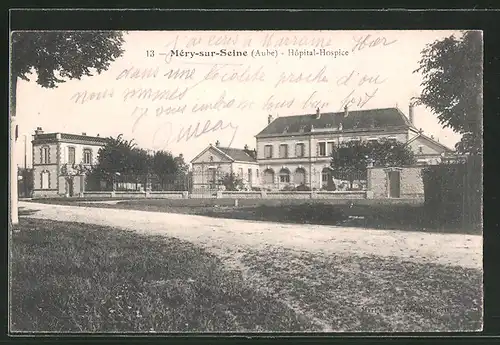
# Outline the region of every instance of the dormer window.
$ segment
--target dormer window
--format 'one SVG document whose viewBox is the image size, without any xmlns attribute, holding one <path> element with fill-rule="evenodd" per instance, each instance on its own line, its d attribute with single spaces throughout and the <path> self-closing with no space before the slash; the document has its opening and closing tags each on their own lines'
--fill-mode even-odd
<svg viewBox="0 0 500 345">
<path fill-rule="evenodd" d="M 303 133 L 305 130 L 304 126 L 300 126 L 299 131 L 299 133 Z"/>
<path fill-rule="evenodd" d="M 289 127 L 290 126 L 286 126 L 283 131 L 283 133 L 288 133 Z"/>
</svg>

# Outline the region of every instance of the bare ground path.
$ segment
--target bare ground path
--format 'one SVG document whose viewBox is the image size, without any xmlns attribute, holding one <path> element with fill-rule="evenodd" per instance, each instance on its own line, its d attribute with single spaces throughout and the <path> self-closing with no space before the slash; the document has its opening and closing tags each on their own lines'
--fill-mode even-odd
<svg viewBox="0 0 500 345">
<path fill-rule="evenodd" d="M 301 255 L 313 255 L 324 258 L 319 261 L 335 257 L 374 257 L 397 258 L 407 262 L 436 264 L 481 270 L 482 264 L 482 236 L 472 235 L 444 234 L 352 228 L 318 225 L 302 225 L 215 218 L 191 215 L 130 210 L 20 202 L 20 206 L 27 211 L 36 211 L 25 217 L 85 223 L 121 228 L 148 235 L 159 235 L 178 238 L 201 246 L 219 257 L 228 269 L 239 270 L 251 285 L 282 301 L 299 315 L 303 315 L 325 332 L 331 332 L 356 329 L 354 324 L 340 325 L 337 313 L 349 306 L 340 306 L 334 315 L 327 316 L 312 304 L 295 295 L 290 289 L 280 285 L 261 270 L 253 268 L 246 258 L 257 257 L 278 267 L 275 273 L 279 277 L 279 283 L 286 281 L 283 273 L 290 260 L 294 262 Z M 358 277 L 361 271 L 348 265 L 342 269 L 349 271 L 347 277 Z M 321 284 L 322 275 L 313 273 L 308 284 Z M 272 255 L 268 259 L 264 258 L 275 251 L 288 251 L 288 257 Z M 418 322 L 417 330 L 429 329 L 424 319 Z M 306 272 L 311 273 L 314 267 L 310 267 L 305 271 L 297 274 L 305 279 Z M 387 329 L 393 332 L 397 327 Z M 335 270 L 328 273 L 335 275 Z M 383 277 L 375 277 L 377 281 Z M 337 294 L 335 299 L 341 300 Z M 390 281 L 387 286 L 393 285 Z"/>
<path fill-rule="evenodd" d="M 482 265 L 482 235 L 445 234 L 352 228 L 318 225 L 301 225 L 214 218 L 191 215 L 89 207 L 54 205 L 25 202 L 20 202 L 20 206 L 28 210 L 39 210 L 28 217 L 54 220 L 79 222 L 123 228 L 146 234 L 162 235 L 175 237 L 201 245 L 220 257 L 230 257 L 232 253 L 247 249 L 262 249 L 268 246 L 279 247 L 316 253 L 343 255 L 397 257 L 407 261 L 422 263 L 434 263 L 452 266 L 481 269 Z"/>
</svg>

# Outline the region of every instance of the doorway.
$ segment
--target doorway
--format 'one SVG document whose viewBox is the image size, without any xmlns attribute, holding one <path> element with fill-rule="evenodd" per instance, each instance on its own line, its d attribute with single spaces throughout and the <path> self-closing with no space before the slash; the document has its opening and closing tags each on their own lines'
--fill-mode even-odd
<svg viewBox="0 0 500 345">
<path fill-rule="evenodd" d="M 389 171 L 388 173 L 389 193 L 389 197 L 392 198 L 400 198 L 400 172 L 398 171 Z"/>
</svg>

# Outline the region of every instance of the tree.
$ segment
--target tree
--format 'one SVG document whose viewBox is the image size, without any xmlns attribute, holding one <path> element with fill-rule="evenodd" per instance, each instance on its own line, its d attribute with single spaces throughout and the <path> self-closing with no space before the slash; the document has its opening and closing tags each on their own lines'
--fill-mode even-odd
<svg viewBox="0 0 500 345">
<path fill-rule="evenodd" d="M 462 139 L 456 146 L 457 152 L 462 153 L 476 154 L 482 152 L 482 118 L 483 104 L 482 95 L 483 69 L 482 65 L 483 55 L 482 33 L 478 31 L 465 31 L 460 38 L 452 36 L 439 40 L 427 45 L 421 52 L 422 56 L 418 67 L 413 73 L 421 73 L 423 77 L 421 96 L 417 97 L 417 103 L 423 104 L 434 112 L 437 116 L 440 124 L 462 134 Z"/>
<path fill-rule="evenodd" d="M 226 173 L 221 179 L 220 177 L 219 184 L 220 184 L 224 186 L 226 190 L 230 191 L 234 191 L 241 190 L 244 186 L 243 180 L 233 173 Z"/>
<path fill-rule="evenodd" d="M 73 32 L 48 32 L 39 31 L 35 32 L 15 32 L 11 33 L 10 107 L 11 129 L 11 141 L 10 174 L 11 182 L 10 196 L 11 220 L 12 224 L 18 224 L 17 199 L 17 167 L 14 154 L 15 140 L 13 133 L 15 125 L 17 86 L 18 78 L 29 81 L 31 73 L 35 73 L 37 77 L 36 82 L 44 88 L 56 88 L 58 83 L 62 83 L 68 79 L 80 79 L 84 76 L 92 76 L 95 71 L 99 74 L 109 68 L 110 64 L 123 54 L 122 45 L 124 41 L 122 32 L 87 31 Z"/>
<path fill-rule="evenodd" d="M 164 189 L 164 185 L 175 175 L 178 169 L 177 167 L 177 163 L 175 159 L 171 153 L 166 151 L 158 151 L 154 153 L 153 161 L 152 170 L 156 176 L 160 180 L 161 189 Z"/>
<path fill-rule="evenodd" d="M 404 143 L 382 139 L 378 141 L 348 141 L 334 147 L 332 154 L 331 165 L 333 176 L 348 180 L 352 189 L 354 180 L 359 179 L 366 179 L 366 172 L 369 164 L 373 164 L 373 166 L 400 166 L 414 164 L 415 160 L 413 151 Z"/>
</svg>

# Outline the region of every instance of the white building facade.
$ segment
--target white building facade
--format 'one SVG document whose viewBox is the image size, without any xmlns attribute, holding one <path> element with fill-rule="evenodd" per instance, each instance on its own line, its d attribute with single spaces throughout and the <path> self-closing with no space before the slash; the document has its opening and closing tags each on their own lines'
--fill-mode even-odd
<svg viewBox="0 0 500 345">
<path fill-rule="evenodd" d="M 63 133 L 44 133 L 41 127 L 38 127 L 33 136 L 32 145 L 32 151 L 34 183 L 33 197 L 43 197 L 72 196 L 81 194 L 84 189 L 85 177 L 82 173 L 86 169 L 90 168 L 96 163 L 99 149 L 105 145 L 107 138 L 88 136 L 84 133 L 80 135 Z"/>
<path fill-rule="evenodd" d="M 435 164 L 439 163 L 441 155 L 452 151 L 435 140 L 424 135 L 422 131 L 415 128 L 413 124 L 413 109 L 410 105 L 408 118 L 399 109 L 394 108 L 348 111 L 333 113 L 322 113 L 318 110 L 315 114 L 281 117 L 274 119 L 269 115 L 268 126 L 256 135 L 257 147 L 257 159 L 261 173 L 261 184 L 264 189 L 278 190 L 304 185 L 312 189 L 323 189 L 334 177 L 331 173 L 331 155 L 333 148 L 343 142 L 355 140 L 378 140 L 382 139 L 391 140 L 407 143 L 414 153 L 419 164 Z"/>
</svg>

